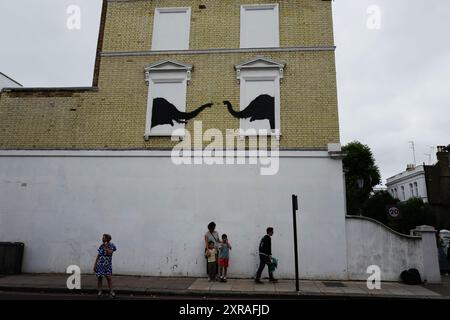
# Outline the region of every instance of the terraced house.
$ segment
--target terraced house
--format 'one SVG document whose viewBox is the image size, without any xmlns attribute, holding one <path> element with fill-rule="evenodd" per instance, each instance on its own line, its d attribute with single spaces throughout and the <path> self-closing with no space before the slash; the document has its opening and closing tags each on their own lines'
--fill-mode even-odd
<svg viewBox="0 0 450 320">
<path fill-rule="evenodd" d="M 125 274 L 201 276 L 205 274 L 205 260 L 203 256 L 203 236 L 210 221 L 216 221 L 219 233 L 226 233 L 233 246 L 229 276 L 253 277 L 258 263 L 258 243 L 268 226 L 274 226 L 273 253 L 279 260 L 277 277 L 293 277 L 294 271 L 291 194 L 299 195 L 299 245 L 301 278 L 344 279 L 348 277 L 343 173 L 339 141 L 338 114 L 331 1 L 318 0 L 261 1 L 257 0 L 214 1 L 210 0 L 104 0 L 93 85 L 87 88 L 12 88 L 2 90 L 0 97 L 0 240 L 25 242 L 24 270 L 28 272 L 64 272 L 67 266 L 75 264 L 90 272 L 98 240 L 102 233 L 111 233 L 118 250 L 114 259 L 115 272 Z M 274 158 L 252 160 L 251 149 L 263 150 L 265 138 Z M 213 143 L 213 155 L 232 154 L 222 163 L 202 159 L 203 153 Z M 187 154 L 192 161 L 174 161 L 174 146 Z M 227 131 L 236 133 L 232 141 L 226 139 Z M 275 169 L 268 174 L 261 174 L 267 166 Z"/>
</svg>

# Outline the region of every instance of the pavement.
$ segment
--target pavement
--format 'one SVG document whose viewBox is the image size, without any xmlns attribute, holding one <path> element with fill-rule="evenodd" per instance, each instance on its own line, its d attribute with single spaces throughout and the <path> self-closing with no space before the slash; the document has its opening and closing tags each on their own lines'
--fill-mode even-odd
<svg viewBox="0 0 450 320">
<path fill-rule="evenodd" d="M 227 283 L 217 282 L 209 282 L 207 278 L 165 277 L 151 277 L 114 275 L 113 280 L 116 293 L 120 295 L 171 296 L 182 298 L 195 297 L 212 298 L 216 297 L 245 298 L 257 297 L 271 299 L 313 298 L 322 299 L 347 299 L 351 298 L 368 299 L 372 298 L 407 299 L 450 299 L 450 277 L 442 276 L 442 284 L 428 284 L 412 286 L 393 282 L 381 282 L 381 289 L 368 289 L 365 281 L 314 281 L 300 280 L 300 291 L 296 292 L 294 280 L 280 280 L 276 283 L 271 283 L 263 279 L 264 284 L 255 284 L 253 279 L 228 279 Z M 0 275 L 0 291 L 7 292 L 23 292 L 96 294 L 96 277 L 91 274 L 81 275 L 81 290 L 68 290 L 66 284 L 69 274 L 21 274 L 19 275 Z M 106 281 L 104 281 L 104 288 L 107 288 Z"/>
</svg>

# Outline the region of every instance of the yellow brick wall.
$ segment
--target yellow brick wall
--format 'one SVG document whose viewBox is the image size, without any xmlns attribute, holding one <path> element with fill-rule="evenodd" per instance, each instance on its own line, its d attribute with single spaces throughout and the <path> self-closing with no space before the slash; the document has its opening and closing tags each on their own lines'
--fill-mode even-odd
<svg viewBox="0 0 450 320">
<path fill-rule="evenodd" d="M 240 5 L 264 3 L 279 3 L 280 37 L 280 47 L 319 46 L 332 46 L 334 42 L 331 13 L 331 1 L 313 0 L 296 0 L 274 1 L 248 0 L 239 1 L 221 0 L 197 0 L 193 1 L 179 0 L 157 0 L 149 1 L 142 0 L 138 1 L 109 2 L 103 51 L 107 52 L 128 51 L 147 51 L 151 49 L 153 22 L 155 8 L 168 7 L 191 7 L 192 11 L 190 39 L 190 50 L 218 48 L 240 48 Z M 198 9 L 201 4 L 206 6 L 206 9 Z"/>
<path fill-rule="evenodd" d="M 0 149 L 51 149 L 55 148 L 96 149 L 126 149 L 169 148 L 177 144 L 168 137 L 152 137 L 148 142 L 143 139 L 145 124 L 148 88 L 144 80 L 144 66 L 168 58 L 193 65 L 192 79 L 187 89 L 187 112 L 210 101 L 215 103 L 212 109 L 207 109 L 187 124 L 186 128 L 192 132 L 194 120 L 203 120 L 203 129 L 216 128 L 222 130 L 239 128 L 239 120 L 233 117 L 222 104 L 223 99 L 229 99 L 238 111 L 239 105 L 240 89 L 234 68 L 234 64 L 257 57 L 254 53 L 225 53 L 158 55 L 101 57 L 98 91 L 42 93 L 31 92 L 23 93 L 13 92 L 0 94 Z M 282 52 L 266 51 L 257 55 L 286 62 L 285 74 L 281 87 L 281 148 L 324 148 L 328 143 L 339 142 L 335 66 L 334 51 Z M 139 14 L 144 14 L 145 9 L 153 6 L 186 5 L 187 1 L 132 1 L 130 2 L 110 2 L 108 6 L 108 17 L 105 38 L 111 51 L 113 47 L 111 24 L 124 20 L 133 25 L 139 21 Z M 317 0 L 298 0 L 291 3 L 301 3 L 300 8 L 306 8 L 316 14 L 322 13 L 327 23 L 331 10 L 328 2 Z M 211 10 L 223 2 L 229 3 L 224 8 L 235 1 L 188 1 L 198 4 L 203 3 Z M 307 31 L 303 31 L 305 39 L 317 37 L 318 42 L 322 41 L 322 33 L 306 35 Z M 140 50 L 131 39 L 125 51 Z M 200 41 L 194 29 L 191 34 L 194 41 Z M 117 43 L 115 49 L 121 50 L 125 42 Z M 280 1 L 280 8 L 286 7 L 289 1 Z M 221 39 L 211 39 L 212 47 L 215 42 Z M 139 35 L 149 36 L 142 30 Z M 286 20 L 282 14 L 279 21 Z M 122 17 L 124 11 L 129 12 Z M 284 14 L 289 15 L 285 8 Z"/>
</svg>

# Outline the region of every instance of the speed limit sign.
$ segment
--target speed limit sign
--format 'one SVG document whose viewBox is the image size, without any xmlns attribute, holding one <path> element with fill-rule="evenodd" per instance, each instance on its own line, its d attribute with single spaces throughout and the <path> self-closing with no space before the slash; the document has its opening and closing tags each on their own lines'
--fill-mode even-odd
<svg viewBox="0 0 450 320">
<path fill-rule="evenodd" d="M 401 214 L 400 210 L 397 205 L 389 205 L 387 206 L 386 207 L 386 212 L 388 216 L 388 218 L 393 219 L 399 219 L 401 218 Z"/>
</svg>

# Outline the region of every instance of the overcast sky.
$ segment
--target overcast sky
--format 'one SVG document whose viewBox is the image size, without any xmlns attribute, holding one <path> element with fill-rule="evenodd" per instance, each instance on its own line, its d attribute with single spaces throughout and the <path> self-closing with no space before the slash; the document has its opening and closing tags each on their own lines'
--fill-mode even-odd
<svg viewBox="0 0 450 320">
<path fill-rule="evenodd" d="M 436 162 L 435 151 L 429 146 L 450 145 L 450 36 L 450 0 L 337 0 L 333 3 L 335 34 L 341 140 L 342 144 L 358 140 L 370 146 L 382 173 L 383 180 L 405 169 L 407 164 L 413 162 L 413 153 L 409 141 L 415 141 L 416 164 L 429 163 L 428 154 L 432 154 L 432 162 Z M 0 0 L 0 70 L 25 86 L 91 86 L 101 6 L 101 0 Z M 67 25 L 69 5 L 78 5 L 81 9 L 81 29 L 68 30 Z"/>
</svg>

